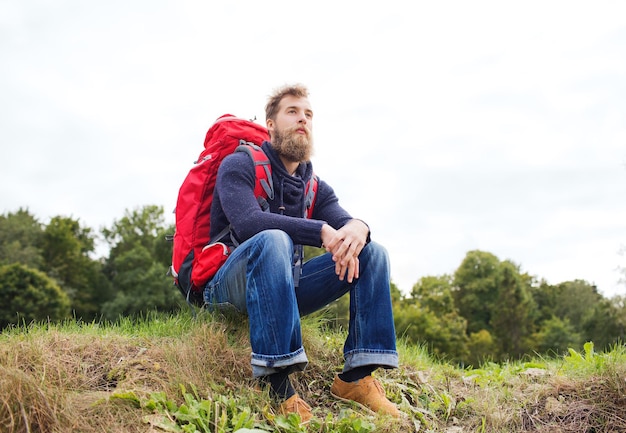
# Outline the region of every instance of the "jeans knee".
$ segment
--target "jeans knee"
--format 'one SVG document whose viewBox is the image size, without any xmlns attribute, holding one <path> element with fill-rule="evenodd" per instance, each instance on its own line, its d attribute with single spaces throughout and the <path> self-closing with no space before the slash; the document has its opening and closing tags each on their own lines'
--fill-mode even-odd
<svg viewBox="0 0 626 433">
<path fill-rule="evenodd" d="M 366 245 L 361 254 L 365 254 L 367 257 L 360 257 L 360 259 L 365 259 L 374 262 L 388 263 L 389 261 L 388 253 L 385 247 L 373 241 L 372 241 Z"/>
<path fill-rule="evenodd" d="M 269 229 L 261 232 L 257 235 L 259 239 L 258 245 L 262 246 L 263 249 L 267 249 L 277 254 L 283 253 L 288 255 L 290 258 L 293 253 L 293 242 L 288 234 L 282 230 L 274 229 Z"/>
</svg>

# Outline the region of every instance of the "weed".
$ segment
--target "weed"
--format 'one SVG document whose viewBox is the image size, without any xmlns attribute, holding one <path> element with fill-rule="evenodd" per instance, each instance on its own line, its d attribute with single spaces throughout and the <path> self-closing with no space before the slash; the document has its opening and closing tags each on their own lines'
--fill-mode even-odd
<svg viewBox="0 0 626 433">
<path fill-rule="evenodd" d="M 144 421 L 167 432 L 203 433 L 220 432 L 233 432 L 243 429 L 249 429 L 255 427 L 255 421 L 249 408 L 238 405 L 236 399 L 226 396 L 218 396 L 214 399 L 210 398 L 204 399 L 198 397 L 197 390 L 193 389 L 192 392 L 187 392 L 184 386 L 181 386 L 181 391 L 184 402 L 179 405 L 167 398 L 164 392 L 152 393 L 149 399 L 142 405 L 147 409 L 163 416 L 159 417 L 147 416 Z"/>
<path fill-rule="evenodd" d="M 151 394 L 150 398 L 141 405 L 153 414 L 143 418 L 145 422 L 166 432 L 179 433 L 198 433 L 227 432 L 246 433 L 274 431 L 278 430 L 285 433 L 302 433 L 310 431 L 341 433 L 370 433 L 376 428 L 375 424 L 351 412 L 344 412 L 336 419 L 329 413 L 323 423 L 314 418 L 309 425 L 301 425 L 299 416 L 295 414 L 290 414 L 286 416 L 265 412 L 266 420 L 259 420 L 255 418 L 251 409 L 244 405 L 240 404 L 234 396 L 219 396 L 214 399 L 203 399 L 198 397 L 196 389 L 187 393 L 185 388 L 181 387 L 184 401 L 180 406 L 161 392 Z M 126 396 L 131 399 L 134 405 L 134 398 Z"/>
<path fill-rule="evenodd" d="M 594 346 L 592 342 L 588 342 L 583 345 L 584 353 L 580 353 L 571 348 L 568 349 L 569 355 L 564 357 L 564 368 L 573 371 L 588 373 L 593 373 L 601 371 L 604 366 L 605 356 L 598 354 L 594 351 Z"/>
</svg>

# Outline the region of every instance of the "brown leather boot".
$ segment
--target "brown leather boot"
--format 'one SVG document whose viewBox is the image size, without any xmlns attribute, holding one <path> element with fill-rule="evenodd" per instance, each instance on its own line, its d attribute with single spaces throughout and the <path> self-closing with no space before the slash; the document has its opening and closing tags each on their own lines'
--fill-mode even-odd
<svg viewBox="0 0 626 433">
<path fill-rule="evenodd" d="M 295 413 L 300 416 L 301 424 L 305 424 L 309 422 L 313 416 L 312 417 L 311 407 L 296 393 L 288 399 L 281 403 L 279 407 L 279 413 L 286 416 L 291 413 Z"/>
<path fill-rule="evenodd" d="M 384 390 L 378 381 L 371 376 L 368 376 L 356 382 L 344 382 L 336 375 L 334 381 L 331 387 L 331 395 L 343 401 L 352 401 L 369 410 L 374 412 L 387 414 L 397 418 L 401 417 L 401 413 L 393 403 L 387 399 Z"/>
</svg>

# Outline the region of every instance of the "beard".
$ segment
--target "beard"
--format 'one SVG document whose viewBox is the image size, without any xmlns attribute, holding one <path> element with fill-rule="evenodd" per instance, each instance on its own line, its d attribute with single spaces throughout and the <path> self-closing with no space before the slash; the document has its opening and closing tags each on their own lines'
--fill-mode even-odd
<svg viewBox="0 0 626 433">
<path fill-rule="evenodd" d="M 278 155 L 291 162 L 304 162 L 309 161 L 313 151 L 313 141 L 310 129 L 305 126 L 306 134 L 296 133 L 297 129 L 304 127 L 301 125 L 298 126 L 280 131 L 277 128 L 274 132 L 274 136 L 272 140 L 272 146 Z"/>
</svg>

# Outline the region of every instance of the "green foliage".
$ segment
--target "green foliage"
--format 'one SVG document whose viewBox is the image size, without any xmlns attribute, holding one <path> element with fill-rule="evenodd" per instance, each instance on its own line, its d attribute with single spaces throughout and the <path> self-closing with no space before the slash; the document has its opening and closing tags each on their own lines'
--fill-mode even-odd
<svg viewBox="0 0 626 433">
<path fill-rule="evenodd" d="M 125 402 L 137 408 L 141 408 L 141 402 L 139 398 L 135 392 L 131 391 L 119 391 L 113 393 L 109 398 L 110 401 L 118 401 Z"/>
<path fill-rule="evenodd" d="M 533 316 L 535 309 L 535 305 L 531 295 L 527 280 L 520 275 L 518 267 L 508 260 L 498 265 L 497 282 L 497 297 L 493 305 L 491 324 L 498 343 L 501 359 L 519 358 L 527 351 L 533 327 Z"/>
<path fill-rule="evenodd" d="M 51 279 L 41 272 L 19 264 L 0 266 L 0 296 L 3 300 L 3 306 L 0 310 L 0 329 L 12 324 L 28 323 L 35 321 L 49 320 L 54 321 L 65 318 L 70 314 L 70 303 L 66 294 Z"/>
<path fill-rule="evenodd" d="M 618 297 L 609 300 L 602 297 L 595 286 L 581 280 L 575 280 L 553 285 L 549 285 L 544 282 L 532 292 L 538 307 L 539 314 L 536 320 L 541 333 L 549 326 L 556 327 L 556 322 L 547 323 L 555 317 L 568 324 L 563 331 L 572 333 L 570 345 L 575 347 L 579 346 L 581 341 L 594 341 L 597 346 L 604 349 L 619 341 L 623 341 L 626 334 L 626 313 L 623 300 Z M 565 342 L 563 337 L 558 339 L 562 344 L 558 347 L 550 348 L 554 350 L 563 350 Z M 548 350 L 545 344 L 540 350 Z M 552 332 L 558 332 L 554 328 Z M 552 338 L 557 338 L 554 334 Z"/>
<path fill-rule="evenodd" d="M 317 257 L 326 253 L 326 250 L 323 248 L 315 247 L 306 245 L 303 247 L 303 251 L 305 260 L 309 260 L 315 257 Z"/>
<path fill-rule="evenodd" d="M 88 253 L 92 252 L 94 248 L 94 240 L 90 229 L 80 227 L 78 220 L 74 220 L 70 218 L 56 217 L 52 218 L 43 231 L 42 242 L 43 257 L 50 275 L 55 277 L 71 286 L 78 286 L 82 283 L 81 279 L 83 276 L 78 273 L 84 265 L 86 260 L 89 260 Z"/>
<path fill-rule="evenodd" d="M 110 258 L 114 258 L 123 254 L 139 246 L 155 254 L 154 260 L 167 266 L 170 262 L 171 258 L 171 245 L 165 241 L 165 235 L 171 231 L 164 227 L 164 212 L 162 207 L 151 205 L 138 208 L 132 211 L 126 210 L 124 215 L 121 219 L 114 221 L 110 228 L 104 228 L 102 231 L 103 236 L 111 248 Z"/>
<path fill-rule="evenodd" d="M 505 362 L 501 363 L 489 362 L 484 363 L 480 368 L 472 368 L 467 370 L 465 377 L 466 381 L 482 387 L 501 387 L 505 388 L 507 384 L 511 383 L 513 379 L 532 370 L 539 371 L 541 375 L 548 373 L 548 368 L 550 364 L 544 362 L 534 361 L 532 362 Z"/>
<path fill-rule="evenodd" d="M 318 431 L 322 433 L 369 433 L 376 430 L 376 425 L 354 412 L 342 411 L 336 419 L 330 412 L 322 422 L 314 418 L 310 423 L 310 428 L 294 425 L 293 419 L 290 419 L 291 423 L 290 428 L 285 430 L 287 432 L 293 432 Z"/>
<path fill-rule="evenodd" d="M 615 379 L 619 388 L 624 390 L 624 368 L 626 365 L 626 348 L 623 344 L 615 345 L 609 350 L 601 352 L 595 351 L 595 346 L 593 342 L 586 342 L 583 346 L 583 350 L 579 352 L 572 348 L 568 348 L 568 354 L 563 357 L 563 362 L 562 371 L 567 374 L 586 377 L 598 375 L 607 378 Z"/>
<path fill-rule="evenodd" d="M 34 269 L 40 269 L 43 262 L 41 247 L 42 226 L 36 218 L 26 210 L 20 208 L 17 212 L 0 216 L 0 265 L 6 264 L 19 263 Z"/>
<path fill-rule="evenodd" d="M 412 344 L 426 344 L 434 355 L 447 358 L 456 361 L 462 361 L 467 355 L 466 321 L 458 314 L 451 291 L 451 278 L 446 275 L 440 277 L 425 277 L 419 280 L 413 287 L 410 298 L 394 303 L 394 320 L 397 334 Z"/>
<path fill-rule="evenodd" d="M 330 412 L 322 422 L 314 418 L 308 426 L 301 425 L 299 415 L 291 413 L 287 416 L 277 415 L 269 411 L 265 412 L 266 420 L 257 419 L 252 409 L 235 396 L 229 395 L 218 395 L 214 397 L 201 398 L 194 387 L 190 393 L 181 384 L 181 392 L 184 402 L 180 404 L 169 398 L 164 392 L 153 392 L 148 399 L 140 404 L 146 410 L 159 416 L 147 416 L 143 418 L 145 422 L 165 432 L 180 433 L 201 433 L 224 432 L 247 433 L 274 431 L 278 430 L 287 433 L 300 433 L 311 431 L 342 433 L 369 433 L 375 430 L 375 424 L 352 413 L 343 412 L 336 420 Z M 138 405 L 138 399 L 134 393 L 115 394 L 116 399 L 124 399 L 134 406 Z"/>
<path fill-rule="evenodd" d="M 399 302 L 402 298 L 402 293 L 396 284 L 392 281 L 390 281 L 390 292 L 391 296 L 392 304 L 395 303 Z"/>
<path fill-rule="evenodd" d="M 466 363 L 469 365 L 476 366 L 482 365 L 483 363 L 494 359 L 494 355 L 498 352 L 497 346 L 491 334 L 487 330 L 483 329 L 481 330 L 470 334 L 468 344 L 467 343 L 469 355 L 466 359 Z"/>
<path fill-rule="evenodd" d="M 556 316 L 562 318 L 568 318 L 572 324 L 582 324 L 588 316 L 595 305 L 602 300 L 602 296 L 597 292 L 597 287 L 581 280 L 576 280 L 561 283 L 556 286 L 557 295 L 554 310 Z"/>
<path fill-rule="evenodd" d="M 533 336 L 535 350 L 540 353 L 548 353 L 563 354 L 567 352 L 570 347 L 574 347 L 578 348 L 582 342 L 581 336 L 571 324 L 568 318 L 563 319 L 554 316 L 549 319 L 544 321 L 541 325 L 540 329 Z"/>
<path fill-rule="evenodd" d="M 0 216 L 0 237 L 3 241 L 0 245 L 0 264 L 19 263 L 30 268 L 41 271 L 54 280 L 68 296 L 75 316 L 87 320 L 91 320 L 99 316 L 101 304 L 108 299 L 110 292 L 108 283 L 102 272 L 101 263 L 90 258 L 89 254 L 93 252 L 95 239 L 89 228 L 82 227 L 78 220 L 57 216 L 52 218 L 47 225 L 40 224 L 28 211 L 21 209 L 15 213 Z"/>
<path fill-rule="evenodd" d="M 603 350 L 609 350 L 611 346 L 617 343 L 626 341 L 626 297 L 622 296 L 615 296 L 610 299 L 603 299 L 595 304 L 588 313 L 582 327 L 581 332 L 584 340 L 593 341 L 597 346 Z"/>
<path fill-rule="evenodd" d="M 45 228 L 42 237 L 42 250 L 44 261 L 44 269 L 47 274 L 55 279 L 71 299 L 72 307 L 75 317 L 90 321 L 99 316 L 101 305 L 111 298 L 110 285 L 104 276 L 101 263 L 90 258 L 89 254 L 93 252 L 95 240 L 90 228 L 81 226 L 78 220 L 58 216 L 52 218 Z"/>
<path fill-rule="evenodd" d="M 202 433 L 223 432 L 236 432 L 242 429 L 252 429 L 255 425 L 255 420 L 250 408 L 239 404 L 236 398 L 221 395 L 211 398 L 204 399 L 199 397 L 196 389 L 192 387 L 192 392 L 187 392 L 185 387 L 181 385 L 181 391 L 184 401 L 179 405 L 166 397 L 165 393 L 161 392 L 153 393 L 148 401 L 144 402 L 144 407 L 149 410 L 164 415 L 161 419 L 146 418 L 146 422 L 166 432 Z"/>
<path fill-rule="evenodd" d="M 434 313 L 427 308 L 423 308 L 418 304 L 404 301 L 395 305 L 393 309 L 396 332 L 399 337 L 411 344 L 426 345 L 431 353 L 439 357 L 459 362 L 465 359 L 467 355 L 467 337 L 465 333 L 466 321 L 453 311 L 442 315 Z"/>
<path fill-rule="evenodd" d="M 578 352 L 572 348 L 568 349 L 569 354 L 564 357 L 564 370 L 571 372 L 575 372 L 583 375 L 599 373 L 604 371 L 605 364 L 608 357 L 606 354 L 600 354 L 595 351 L 593 342 L 586 342 L 583 347 L 583 352 Z"/>
<path fill-rule="evenodd" d="M 437 276 L 439 277 L 431 276 L 422 277 L 413 287 L 410 296 L 411 299 L 417 301 L 423 308 L 427 308 L 435 314 L 447 314 L 456 310 L 454 299 L 452 293 L 452 277 L 448 275 Z"/>
<path fill-rule="evenodd" d="M 493 310 L 493 305 L 498 293 L 498 271 L 500 263 L 499 259 L 491 253 L 475 250 L 467 253 L 463 261 L 454 274 L 454 290 L 455 303 L 460 313 L 467 321 L 467 334 L 485 329 L 492 333 L 491 317 Z"/>
<path fill-rule="evenodd" d="M 180 294 L 173 284 L 171 277 L 166 276 L 171 260 L 171 244 L 165 241 L 165 234 L 169 231 L 164 226 L 163 209 L 156 206 L 147 206 L 127 213 L 124 217 L 114 223 L 111 228 L 103 229 L 103 234 L 110 246 L 110 254 L 104 270 L 108 276 L 115 293 L 113 299 L 102 306 L 102 312 L 105 318 L 114 319 L 122 315 L 140 314 L 150 310 L 163 311 L 172 311 L 179 308 L 182 298 Z"/>
</svg>

